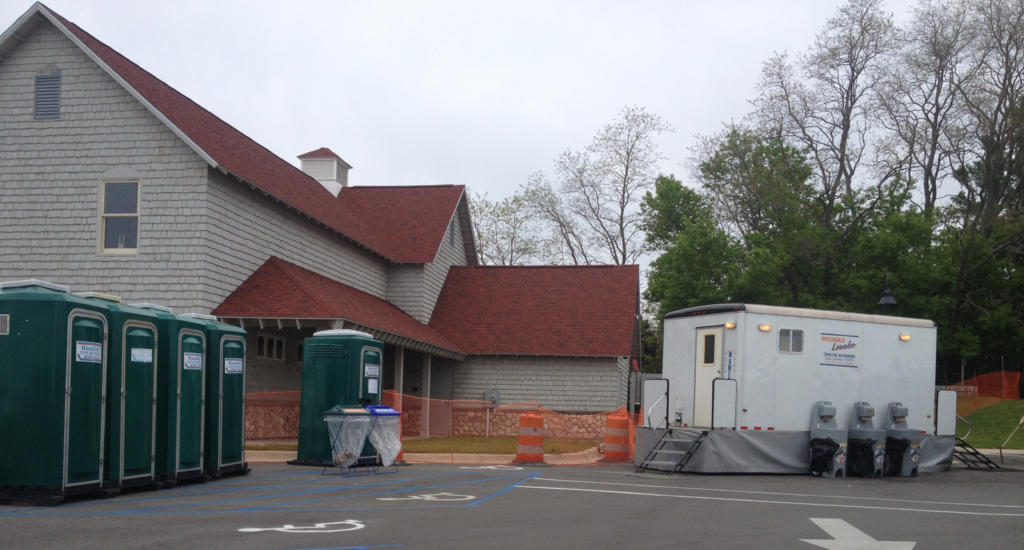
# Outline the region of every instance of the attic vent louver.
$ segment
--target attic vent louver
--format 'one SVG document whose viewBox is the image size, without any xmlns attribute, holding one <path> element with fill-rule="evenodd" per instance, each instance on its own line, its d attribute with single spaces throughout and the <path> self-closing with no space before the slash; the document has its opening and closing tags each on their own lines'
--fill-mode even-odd
<svg viewBox="0 0 1024 550">
<path fill-rule="evenodd" d="M 46 65 L 36 73 L 35 90 L 34 118 L 38 120 L 48 120 L 59 119 L 60 111 L 60 99 L 61 77 L 60 69 L 53 65 Z"/>
<path fill-rule="evenodd" d="M 9 335 L 9 314 L 0 315 L 0 335 Z"/>
</svg>

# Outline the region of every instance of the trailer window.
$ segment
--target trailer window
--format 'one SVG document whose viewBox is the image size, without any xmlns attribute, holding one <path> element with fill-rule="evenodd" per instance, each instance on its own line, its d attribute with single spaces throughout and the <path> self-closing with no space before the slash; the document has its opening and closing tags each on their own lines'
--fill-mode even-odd
<svg viewBox="0 0 1024 550">
<path fill-rule="evenodd" d="M 715 334 L 704 334 L 704 342 L 703 365 L 706 366 L 713 366 L 716 362 L 715 353 L 716 349 L 715 340 Z"/>
<path fill-rule="evenodd" d="M 796 329 L 780 329 L 779 334 L 779 351 L 783 353 L 803 353 L 803 331 Z"/>
</svg>

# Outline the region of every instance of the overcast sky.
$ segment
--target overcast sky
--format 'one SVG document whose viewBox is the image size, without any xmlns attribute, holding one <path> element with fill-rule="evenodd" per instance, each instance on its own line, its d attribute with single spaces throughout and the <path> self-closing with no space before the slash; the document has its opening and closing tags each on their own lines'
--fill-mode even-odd
<svg viewBox="0 0 1024 550">
<path fill-rule="evenodd" d="M 510 195 L 536 170 L 550 174 L 555 157 L 567 149 L 579 150 L 626 105 L 641 105 L 672 124 L 677 131 L 658 140 L 665 159 L 660 170 L 688 180 L 684 165 L 697 135 L 715 133 L 725 121 L 741 119 L 748 111 L 761 63 L 776 51 L 803 52 L 842 2 L 830 0 L 772 1 L 574 2 L 295 1 L 199 1 L 49 0 L 44 3 L 283 158 L 297 165 L 297 155 L 326 145 L 355 167 L 349 177 L 352 185 L 460 184 L 496 199 Z M 7 28 L 33 4 L 27 0 L 0 1 L 0 27 Z M 907 19 L 912 0 L 888 1 L 898 23 Z"/>
</svg>

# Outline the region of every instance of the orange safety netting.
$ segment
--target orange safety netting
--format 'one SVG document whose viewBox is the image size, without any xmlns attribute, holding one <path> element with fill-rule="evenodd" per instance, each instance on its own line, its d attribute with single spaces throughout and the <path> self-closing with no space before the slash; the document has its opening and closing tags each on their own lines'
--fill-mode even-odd
<svg viewBox="0 0 1024 550">
<path fill-rule="evenodd" d="M 629 416 L 629 459 L 633 459 L 635 452 L 635 428 L 639 415 L 627 414 L 625 408 L 594 414 L 559 413 L 542 407 L 536 401 L 495 406 L 488 401 L 427 399 L 399 394 L 388 389 L 382 393 L 382 403 L 402 412 L 403 455 L 406 461 L 415 462 L 506 465 L 512 462 L 517 449 L 520 416 L 528 412 L 541 415 L 544 420 L 544 439 L 545 463 L 564 465 L 584 465 L 602 460 L 609 415 L 617 413 Z M 301 391 L 247 393 L 246 402 L 246 416 L 247 460 L 254 462 L 281 462 L 294 458 L 294 454 L 281 449 L 297 442 Z"/>
<path fill-rule="evenodd" d="M 994 372 L 977 376 L 954 385 L 947 386 L 945 389 L 957 391 L 957 415 L 965 416 L 979 409 L 999 403 L 1003 401 L 1020 399 L 1019 389 L 1021 376 L 1020 372 Z"/>
<path fill-rule="evenodd" d="M 624 406 L 616 410 L 592 414 L 559 413 L 542 407 L 536 401 L 495 406 L 486 400 L 448 400 L 426 399 L 385 391 L 382 396 L 382 403 L 402 412 L 403 455 L 406 461 L 415 462 L 478 464 L 509 464 L 514 460 L 517 447 L 520 416 L 527 413 L 539 414 L 544 420 L 544 441 L 545 463 L 562 465 L 584 465 L 602 460 L 608 420 L 608 416 L 615 413 L 626 414 Z M 631 414 L 630 419 L 630 461 L 634 455 L 634 420 Z"/>
</svg>

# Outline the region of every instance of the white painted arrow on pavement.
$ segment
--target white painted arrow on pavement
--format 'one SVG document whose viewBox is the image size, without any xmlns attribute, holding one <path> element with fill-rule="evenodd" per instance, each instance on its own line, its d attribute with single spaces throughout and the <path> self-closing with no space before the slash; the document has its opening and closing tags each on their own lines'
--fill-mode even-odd
<svg viewBox="0 0 1024 550">
<path fill-rule="evenodd" d="M 801 541 L 830 550 L 912 550 L 917 542 L 878 541 L 841 519 L 825 518 L 810 518 L 810 520 L 832 537 L 835 540 L 817 539 L 800 539 Z"/>
</svg>

